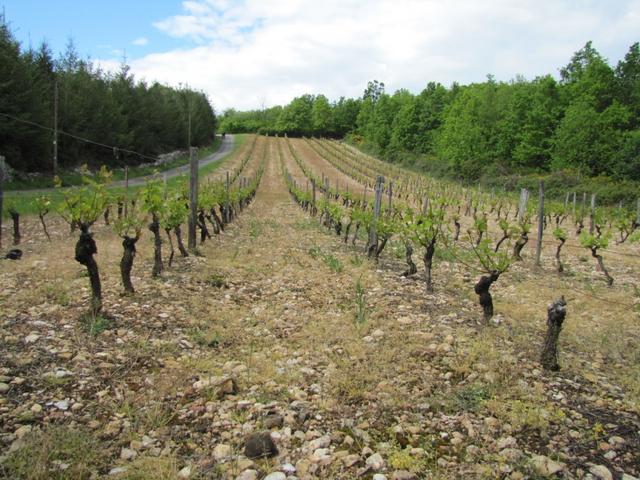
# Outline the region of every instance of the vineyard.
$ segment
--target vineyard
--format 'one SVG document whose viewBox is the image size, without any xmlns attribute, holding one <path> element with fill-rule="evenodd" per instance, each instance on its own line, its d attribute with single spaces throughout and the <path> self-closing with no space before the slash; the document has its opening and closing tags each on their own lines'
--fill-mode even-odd
<svg viewBox="0 0 640 480">
<path fill-rule="evenodd" d="M 4 203 L 10 215 L 3 223 L 3 250 L 21 252 L 0 262 L 0 445 L 0 478 L 227 479 L 339 478 L 344 479 L 564 478 L 629 479 L 640 477 L 640 234 L 640 211 L 598 206 L 597 199 L 568 191 L 564 201 L 538 201 L 538 192 L 523 192 L 520 199 L 436 180 L 368 156 L 347 143 L 323 139 L 243 135 L 234 151 L 199 182 L 194 214 L 196 238 L 187 246 L 189 191 L 186 177 L 166 184 L 158 177 L 137 190 L 109 189 L 110 172 L 86 173 L 85 186 L 40 195 L 28 206 Z"/>
</svg>

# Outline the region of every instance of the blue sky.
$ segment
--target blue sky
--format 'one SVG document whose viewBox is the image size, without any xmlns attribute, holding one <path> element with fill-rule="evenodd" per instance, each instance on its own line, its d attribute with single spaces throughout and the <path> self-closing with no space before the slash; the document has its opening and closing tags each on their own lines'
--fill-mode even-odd
<svg viewBox="0 0 640 480">
<path fill-rule="evenodd" d="M 105 1 L 49 0 L 0 0 L 0 6 L 4 7 L 5 14 L 17 39 L 26 47 L 31 43 L 35 48 L 45 39 L 56 53 L 64 51 L 69 38 L 73 38 L 79 51 L 83 57 L 100 58 L 110 58 L 126 51 L 128 57 L 138 58 L 153 52 L 168 50 L 191 45 L 191 40 L 172 37 L 154 27 L 153 23 L 180 13 L 181 9 L 180 3 L 172 0 L 156 0 L 152 2 L 116 0 Z M 141 40 L 143 38 L 147 39 L 147 43 Z"/>
<path fill-rule="evenodd" d="M 90 57 L 104 69 L 117 70 L 125 52 L 132 71 L 138 79 L 175 85 L 186 84 L 206 92 L 218 112 L 230 107 L 244 109 L 283 104 L 304 93 L 327 95 L 331 99 L 360 96 L 369 80 L 382 80 L 390 93 L 403 87 L 417 94 L 432 80 L 448 86 L 455 81 L 464 84 L 486 80 L 487 73 L 504 82 L 521 75 L 528 79 L 547 74 L 555 75 L 586 42 L 592 39 L 594 47 L 615 66 L 634 42 L 640 41 L 640 0 L 182 0 L 127 1 L 27 0 L 0 0 L 15 35 L 23 44 L 36 46 L 45 38 L 56 53 L 63 51 L 68 38 L 73 37 L 81 57 Z"/>
</svg>

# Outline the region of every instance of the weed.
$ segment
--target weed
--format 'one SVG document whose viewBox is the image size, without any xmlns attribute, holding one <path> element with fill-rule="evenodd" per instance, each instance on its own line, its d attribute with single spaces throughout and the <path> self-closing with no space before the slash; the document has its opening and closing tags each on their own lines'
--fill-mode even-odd
<svg viewBox="0 0 640 480">
<path fill-rule="evenodd" d="M 169 407 L 161 403 L 155 403 L 143 409 L 139 419 L 147 429 L 155 430 L 169 425 L 175 417 L 176 413 L 172 411 Z"/>
<path fill-rule="evenodd" d="M 141 457 L 133 462 L 126 471 L 114 477 L 117 480 L 145 480 L 149 479 L 162 480 L 172 480 L 179 477 L 179 473 L 178 460 L 173 456 L 167 457 Z"/>
<path fill-rule="evenodd" d="M 355 253 L 353 257 L 351 257 L 350 262 L 353 265 L 357 267 L 362 265 L 364 262 L 364 258 L 363 256 L 356 253 Z"/>
<path fill-rule="evenodd" d="M 47 283 L 41 287 L 42 294 L 46 299 L 49 302 L 62 306 L 66 306 L 70 304 L 70 299 L 66 291 L 62 285 L 58 282 L 51 282 Z"/>
<path fill-rule="evenodd" d="M 487 401 L 486 405 L 488 409 L 492 414 L 510 424 L 517 430 L 532 429 L 545 433 L 551 423 L 560 423 L 565 417 L 564 411 L 549 404 L 541 404 L 528 400 L 500 400 L 495 399 Z"/>
<path fill-rule="evenodd" d="M 210 286 L 214 288 L 228 288 L 228 286 L 225 281 L 223 276 L 222 275 L 217 273 L 213 273 L 206 279 L 206 283 Z"/>
<path fill-rule="evenodd" d="M 111 319 L 101 314 L 95 315 L 88 313 L 84 314 L 80 317 L 80 322 L 85 331 L 91 335 L 96 336 L 100 334 L 106 330 L 113 328 L 113 323 Z"/>
<path fill-rule="evenodd" d="M 192 341 L 201 346 L 206 347 L 215 348 L 220 345 L 220 335 L 215 331 L 204 331 L 197 327 L 189 331 L 189 335 Z"/>
<path fill-rule="evenodd" d="M 329 253 L 325 253 L 320 247 L 314 246 L 309 249 L 308 252 L 311 257 L 315 259 L 321 258 L 328 267 L 335 273 L 339 273 L 343 271 L 344 267 L 342 263 L 338 258 L 333 255 Z"/>
<path fill-rule="evenodd" d="M 402 449 L 398 446 L 394 445 L 387 454 L 390 466 L 397 470 L 406 470 L 412 472 L 422 472 L 427 470 L 429 465 L 429 459 L 411 454 L 411 449 L 409 448 Z"/>
<path fill-rule="evenodd" d="M 335 273 L 339 273 L 343 271 L 343 265 L 341 261 L 337 258 L 334 256 L 330 254 L 326 254 L 323 259 L 326 265 Z"/>
<path fill-rule="evenodd" d="M 260 236 L 262 233 L 262 227 L 259 221 L 255 220 L 256 219 L 251 219 L 250 223 L 249 234 L 252 238 L 256 238 Z"/>
<path fill-rule="evenodd" d="M 454 396 L 454 401 L 456 404 L 456 411 L 463 410 L 471 412 L 475 412 L 481 407 L 484 402 L 491 397 L 487 388 L 481 385 L 469 385 L 456 392 Z"/>
</svg>

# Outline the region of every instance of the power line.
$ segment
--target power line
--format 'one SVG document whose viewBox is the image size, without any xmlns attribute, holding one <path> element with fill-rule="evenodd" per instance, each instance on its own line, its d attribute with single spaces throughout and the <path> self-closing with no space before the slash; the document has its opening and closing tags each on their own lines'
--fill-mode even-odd
<svg viewBox="0 0 640 480">
<path fill-rule="evenodd" d="M 112 150 L 136 155 L 142 158 L 155 161 L 159 161 L 159 158 L 150 156 L 134 151 L 115 146 L 102 143 L 76 135 L 61 130 L 57 130 L 58 135 L 64 135 L 77 140 Z M 32 121 L 22 119 L 6 113 L 0 112 L 1 115 L 17 122 L 40 128 L 52 132 L 56 131 L 52 128 Z"/>
</svg>

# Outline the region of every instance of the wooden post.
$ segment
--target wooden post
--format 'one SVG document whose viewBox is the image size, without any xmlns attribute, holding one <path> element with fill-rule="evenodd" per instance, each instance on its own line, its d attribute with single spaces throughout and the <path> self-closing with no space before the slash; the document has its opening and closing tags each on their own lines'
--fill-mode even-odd
<svg viewBox="0 0 640 480">
<path fill-rule="evenodd" d="M 312 214 L 314 217 L 317 210 L 316 205 L 316 185 L 315 180 L 311 179 L 312 187 Z"/>
<path fill-rule="evenodd" d="M 4 191 L 5 169 L 5 157 L 0 155 L 0 249 L 2 246 L 2 229 L 3 207 Z M 640 207 L 640 201 L 639 204 Z"/>
<path fill-rule="evenodd" d="M 638 198 L 637 201 L 637 212 L 636 221 L 636 225 L 640 227 L 640 198 Z M 1 209 L 0 212 L 1 214 Z"/>
<path fill-rule="evenodd" d="M 126 218 L 128 213 L 129 193 L 129 184 L 128 171 L 128 167 L 126 164 L 124 170 L 125 191 L 124 212 L 124 217 Z"/>
<path fill-rule="evenodd" d="M 392 204 L 393 186 L 393 182 L 390 181 L 389 183 L 388 192 L 388 207 L 389 215 L 391 215 Z"/>
<path fill-rule="evenodd" d="M 57 77 L 54 81 L 54 127 L 53 150 L 53 174 L 56 175 L 58 170 L 58 103 L 59 97 Z"/>
<path fill-rule="evenodd" d="M 521 191 L 519 207 L 518 214 L 518 222 L 522 222 L 523 219 L 526 212 L 526 208 L 529 197 L 529 192 L 527 189 L 523 188 Z"/>
<path fill-rule="evenodd" d="M 570 192 L 567 192 L 566 195 L 564 203 L 564 208 L 566 209 L 568 205 L 570 194 Z"/>
<path fill-rule="evenodd" d="M 573 195 L 573 216 L 575 220 L 576 210 L 576 193 L 574 190 Z"/>
<path fill-rule="evenodd" d="M 429 198 L 426 194 L 423 198 L 422 207 L 421 206 L 422 210 L 421 211 L 423 215 L 427 213 L 429 206 Z"/>
<path fill-rule="evenodd" d="M 590 211 L 590 234 L 593 234 L 595 229 L 595 203 L 596 195 L 592 194 L 591 198 Z"/>
<path fill-rule="evenodd" d="M 189 199 L 188 237 L 188 248 L 195 251 L 196 245 L 196 223 L 197 211 L 198 189 L 198 160 L 195 154 L 195 149 L 190 148 L 190 164 Z"/>
<path fill-rule="evenodd" d="M 375 192 L 374 207 L 372 225 L 370 231 L 368 251 L 372 253 L 372 249 L 377 248 L 378 242 L 376 227 L 377 222 L 380 216 L 382 198 L 384 178 L 383 176 L 377 176 L 374 190 Z"/>
<path fill-rule="evenodd" d="M 230 220 L 230 178 L 229 171 L 226 172 L 225 196 L 225 220 L 227 224 Z"/>
<path fill-rule="evenodd" d="M 536 246 L 536 259 L 535 263 L 537 267 L 541 265 L 540 259 L 541 257 L 542 241 L 544 226 L 544 181 L 540 179 L 539 188 L 539 198 L 538 221 L 538 234 Z"/>
</svg>

